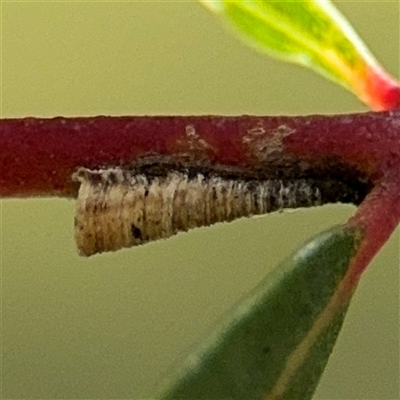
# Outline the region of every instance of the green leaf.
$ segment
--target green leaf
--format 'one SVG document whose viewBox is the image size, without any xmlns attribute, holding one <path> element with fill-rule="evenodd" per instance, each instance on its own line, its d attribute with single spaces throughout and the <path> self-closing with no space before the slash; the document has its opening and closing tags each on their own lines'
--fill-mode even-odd
<svg viewBox="0 0 400 400">
<path fill-rule="evenodd" d="M 256 289 L 240 302 L 217 328 L 187 359 L 183 365 L 169 381 L 156 398 L 161 399 L 261 399 L 265 400 L 280 399 L 310 399 L 316 388 L 335 343 L 348 307 L 352 292 L 346 284 L 345 276 L 358 245 L 358 231 L 343 227 L 337 227 L 319 235 L 264 279 Z"/>
<path fill-rule="evenodd" d="M 397 105 L 400 100 L 400 91 L 396 82 L 383 71 L 351 26 L 332 4 L 329 0 L 281 0 L 277 1 L 269 0 L 198 0 L 234 28 L 252 46 L 275 57 L 306 66 L 312 68 L 330 79 L 352 91 L 368 104 L 376 109 L 388 109 Z"/>
</svg>

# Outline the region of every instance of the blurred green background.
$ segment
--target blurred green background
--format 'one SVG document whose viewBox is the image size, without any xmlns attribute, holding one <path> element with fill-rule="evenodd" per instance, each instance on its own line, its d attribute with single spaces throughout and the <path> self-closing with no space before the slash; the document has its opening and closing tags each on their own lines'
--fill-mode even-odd
<svg viewBox="0 0 400 400">
<path fill-rule="evenodd" d="M 4 399 L 147 399 L 159 385 L 161 378 L 238 299 L 257 284 L 266 273 L 312 235 L 333 225 L 345 222 L 355 211 L 354 207 L 337 205 L 272 215 L 197 230 L 160 242 L 87 259 L 80 258 L 76 252 L 73 237 L 74 202 L 62 199 L 42 199 L 20 200 L 2 200 L 1 228 L 2 296 L 2 386 Z M 351 94 L 307 70 L 270 59 L 251 50 L 228 33 L 197 2 L 89 2 L 35 2 L 2 1 L 1 31 L 2 37 L 2 117 L 43 116 L 178 114 L 297 114 L 353 112 L 367 110 Z M 367 271 L 356 294 L 334 353 L 316 395 L 316 399 L 399 399 L 399 235 L 397 231 Z M 399 2 L 341 1 L 335 3 L 352 23 L 378 59 L 394 75 L 399 77 Z"/>
</svg>

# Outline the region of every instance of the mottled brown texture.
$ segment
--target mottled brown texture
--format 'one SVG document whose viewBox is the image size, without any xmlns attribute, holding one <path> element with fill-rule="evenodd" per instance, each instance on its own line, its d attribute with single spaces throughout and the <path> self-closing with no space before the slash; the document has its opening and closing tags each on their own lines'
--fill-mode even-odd
<svg viewBox="0 0 400 400">
<path fill-rule="evenodd" d="M 80 184 L 76 211 L 75 236 L 80 254 L 87 256 L 106 251 L 114 251 L 124 247 L 129 247 L 172 236 L 179 232 L 220 222 L 228 222 L 241 217 L 246 217 L 291 208 L 317 206 L 327 202 L 346 201 L 355 202 L 359 194 L 352 189 L 332 180 L 316 181 L 311 179 L 285 180 L 279 179 L 257 180 L 237 177 L 233 179 L 210 174 L 171 170 L 163 174 L 158 170 L 158 175 L 132 172 L 118 168 L 92 171 L 80 168 L 74 177 Z"/>
</svg>

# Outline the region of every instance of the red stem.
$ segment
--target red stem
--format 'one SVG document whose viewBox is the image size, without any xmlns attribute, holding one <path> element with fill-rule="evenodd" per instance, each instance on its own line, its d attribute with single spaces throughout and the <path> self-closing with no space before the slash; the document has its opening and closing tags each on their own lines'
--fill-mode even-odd
<svg viewBox="0 0 400 400">
<path fill-rule="evenodd" d="M 381 181 L 360 205 L 355 216 L 349 220 L 347 226 L 361 227 L 364 235 L 363 240 L 355 258 L 352 260 L 352 264 L 348 275 L 350 287 L 354 287 L 357 283 L 362 273 L 376 254 L 386 242 L 399 223 L 400 219 L 400 166 L 397 166 L 397 172 Z"/>
<path fill-rule="evenodd" d="M 16 197 L 41 196 L 76 196 L 78 188 L 71 178 L 74 171 L 80 167 L 95 169 L 112 166 L 131 166 L 145 160 L 153 159 L 164 162 L 187 164 L 222 170 L 234 169 L 238 172 L 258 177 L 260 172 L 272 167 L 288 168 L 295 163 L 300 174 L 314 165 L 323 165 L 333 160 L 358 171 L 372 181 L 374 188 L 361 205 L 348 225 L 362 227 L 364 235 L 362 246 L 353 263 L 351 271 L 351 281 L 355 283 L 366 266 L 396 227 L 400 219 L 400 110 L 386 112 L 331 116 L 281 117 L 265 117 L 247 116 L 233 117 L 211 116 L 163 117 L 156 116 L 140 117 L 105 117 L 37 119 L 33 118 L 1 120 L 1 142 L 0 155 L 1 165 L 0 196 Z"/>
<path fill-rule="evenodd" d="M 72 173 L 79 167 L 95 168 L 110 166 L 126 166 L 148 156 L 168 157 L 174 160 L 186 159 L 205 165 L 233 166 L 254 171 L 265 167 L 266 161 L 270 161 L 271 145 L 275 145 L 274 150 L 276 157 L 293 156 L 302 161 L 312 163 L 327 157 L 336 157 L 348 165 L 355 165 L 360 170 L 375 178 L 382 175 L 387 163 L 399 158 L 399 129 L 400 111 L 387 112 L 332 116 L 283 117 L 254 117 L 250 116 L 232 117 L 207 116 L 169 117 L 104 117 L 37 119 L 33 118 L 1 120 L 1 146 L 0 155 L 1 167 L 0 196 L 75 196 L 76 188 L 71 179 Z"/>
</svg>

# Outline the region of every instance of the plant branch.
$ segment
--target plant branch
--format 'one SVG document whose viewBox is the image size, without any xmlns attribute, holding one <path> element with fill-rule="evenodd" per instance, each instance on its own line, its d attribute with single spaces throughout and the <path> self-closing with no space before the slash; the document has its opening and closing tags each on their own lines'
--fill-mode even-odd
<svg viewBox="0 0 400 400">
<path fill-rule="evenodd" d="M 291 182 L 303 179 L 324 182 L 326 198 L 320 203 L 336 201 L 361 203 L 356 214 L 349 222 L 349 226 L 360 228 L 363 234 L 360 250 L 354 259 L 348 274 L 348 281 L 352 288 L 369 262 L 385 242 L 396 227 L 400 219 L 400 110 L 329 116 L 301 116 L 269 117 L 247 116 L 232 117 L 214 116 L 178 116 L 113 117 L 61 118 L 46 119 L 30 118 L 1 120 L 1 176 L 0 197 L 54 196 L 77 197 L 79 183 L 72 178 L 80 168 L 91 170 L 120 167 L 133 173 L 149 176 L 165 176 L 171 171 L 182 171 L 243 181 L 277 179 Z"/>
<path fill-rule="evenodd" d="M 1 119 L 1 146 L 0 155 L 1 167 L 0 196 L 13 197 L 46 196 L 76 196 L 78 187 L 71 175 L 80 167 L 91 169 L 116 166 L 127 167 L 152 164 L 178 164 L 182 166 L 194 166 L 215 171 L 228 171 L 257 178 L 261 175 L 290 175 L 297 178 L 309 174 L 324 176 L 336 173 L 346 176 L 338 167 L 376 180 L 383 175 L 386 165 L 399 157 L 399 111 L 333 116 L 280 117 L 263 117 L 249 116 L 231 117 L 209 116 L 165 117 L 152 116 L 142 117 L 103 117 L 37 119 L 39 118 Z"/>
</svg>

